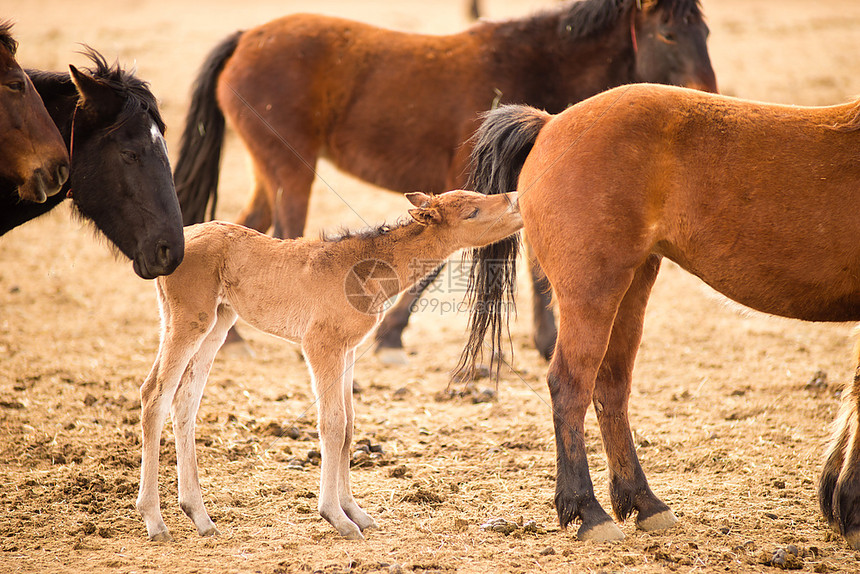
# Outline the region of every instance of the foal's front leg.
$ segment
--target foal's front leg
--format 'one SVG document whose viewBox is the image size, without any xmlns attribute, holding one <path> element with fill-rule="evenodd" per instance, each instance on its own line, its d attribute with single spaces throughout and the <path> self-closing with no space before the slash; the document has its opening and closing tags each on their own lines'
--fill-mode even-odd
<svg viewBox="0 0 860 574">
<path fill-rule="evenodd" d="M 217 312 L 217 319 L 214 327 L 206 337 L 198 351 L 189 363 L 173 400 L 171 416 L 176 444 L 179 504 L 187 516 L 191 519 L 201 536 L 212 536 L 220 534 L 205 508 L 199 482 L 198 467 L 195 449 L 195 423 L 207 379 L 216 354 L 224 342 L 228 330 L 236 320 L 235 312 L 224 307 L 220 307 Z"/>
<path fill-rule="evenodd" d="M 318 402 L 318 420 L 322 455 L 319 500 L 318 508 L 321 516 L 331 523 L 340 534 L 348 539 L 363 539 L 360 527 L 349 517 L 341 506 L 342 476 L 348 472 L 348 455 L 344 458 L 344 446 L 347 435 L 347 418 L 343 384 L 346 367 L 347 350 L 339 342 L 338 334 L 331 330 L 326 333 L 317 331 L 306 335 L 302 347 L 312 375 L 314 391 Z"/>
<path fill-rule="evenodd" d="M 355 349 L 351 349 L 345 357 L 346 363 L 343 379 L 343 392 L 346 417 L 345 436 L 341 453 L 339 489 L 339 498 L 341 507 L 347 515 L 362 531 L 377 528 L 376 522 L 356 502 L 352 493 L 350 477 L 350 447 L 352 442 L 354 425 L 353 380 L 355 356 Z"/>
</svg>

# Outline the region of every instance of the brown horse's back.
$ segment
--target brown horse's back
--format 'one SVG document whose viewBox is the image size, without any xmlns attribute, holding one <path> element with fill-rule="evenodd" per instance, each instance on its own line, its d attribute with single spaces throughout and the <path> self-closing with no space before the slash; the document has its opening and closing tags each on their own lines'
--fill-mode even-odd
<svg viewBox="0 0 860 574">
<path fill-rule="evenodd" d="M 219 104 L 258 159 L 285 147 L 276 134 L 290 134 L 290 143 L 311 165 L 318 154 L 327 156 L 347 172 L 388 189 L 404 191 L 420 188 L 439 193 L 450 185 L 451 153 L 469 136 L 475 120 L 463 116 L 489 107 L 495 95 L 493 82 L 481 82 L 485 62 L 475 56 L 482 34 L 491 27 L 488 23 L 454 36 L 433 36 L 401 33 L 353 21 L 316 15 L 298 14 L 275 20 L 245 33 L 219 79 Z M 461 88 L 466 80 L 485 86 L 479 93 Z M 468 149 L 456 167 L 457 175 L 464 170 Z"/>
<path fill-rule="evenodd" d="M 668 257 L 727 296 L 758 311 L 809 320 L 843 321 L 860 319 L 860 175 L 860 133 L 850 126 L 857 116 L 857 103 L 816 109 L 757 103 L 664 86 L 643 85 L 618 88 L 577 105 L 548 121 L 523 167 L 520 182 L 520 202 L 526 229 L 553 285 L 559 293 L 577 281 L 569 266 L 603 264 L 615 269 L 636 270 L 651 252 Z M 545 205 L 563 206 L 547 211 Z"/>
</svg>

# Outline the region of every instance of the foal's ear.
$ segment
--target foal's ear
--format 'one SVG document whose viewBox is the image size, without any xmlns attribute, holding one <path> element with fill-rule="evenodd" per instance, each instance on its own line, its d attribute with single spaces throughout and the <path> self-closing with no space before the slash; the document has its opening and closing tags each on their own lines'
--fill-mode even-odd
<svg viewBox="0 0 860 574">
<path fill-rule="evenodd" d="M 94 112 L 98 111 L 99 115 L 110 116 L 110 120 L 119 112 L 123 101 L 114 89 L 89 75 L 80 71 L 70 63 L 69 67 L 72 81 L 76 87 L 81 100 L 81 107 Z"/>
<path fill-rule="evenodd" d="M 416 209 L 409 210 L 409 215 L 412 216 L 415 221 L 422 225 L 439 224 L 442 219 L 440 212 L 435 208 L 430 208 L 420 207 Z"/>
<path fill-rule="evenodd" d="M 422 207 L 428 204 L 432 197 L 428 195 L 421 192 L 412 192 L 405 194 L 406 198 L 416 207 Z"/>
</svg>

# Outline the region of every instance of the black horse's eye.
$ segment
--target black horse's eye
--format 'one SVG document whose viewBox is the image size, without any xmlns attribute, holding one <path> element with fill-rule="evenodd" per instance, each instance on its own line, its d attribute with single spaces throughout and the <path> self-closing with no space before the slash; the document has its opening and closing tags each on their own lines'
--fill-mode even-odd
<svg viewBox="0 0 860 574">
<path fill-rule="evenodd" d="M 125 150 L 121 152 L 122 159 L 127 163 L 133 163 L 138 161 L 138 155 L 134 152 L 129 150 Z"/>
<path fill-rule="evenodd" d="M 658 35 L 660 39 L 667 43 L 673 44 L 677 42 L 675 34 L 671 32 L 666 32 Z"/>
</svg>

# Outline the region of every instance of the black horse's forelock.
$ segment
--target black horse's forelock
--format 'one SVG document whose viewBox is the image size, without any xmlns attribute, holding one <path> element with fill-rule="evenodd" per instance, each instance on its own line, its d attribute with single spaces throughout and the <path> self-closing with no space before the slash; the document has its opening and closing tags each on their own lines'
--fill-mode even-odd
<svg viewBox="0 0 860 574">
<path fill-rule="evenodd" d="M 115 125 L 120 125 L 132 116 L 142 111 L 149 115 L 163 134 L 166 127 L 160 112 L 156 98 L 150 89 L 149 83 L 136 77 L 133 72 L 123 69 L 117 61 L 113 65 L 109 65 L 103 55 L 91 47 L 85 45 L 81 53 L 89 58 L 95 66 L 87 69 L 94 78 L 107 85 L 124 96 L 125 102 Z"/>
<path fill-rule="evenodd" d="M 14 57 L 16 54 L 18 46 L 18 42 L 13 37 L 11 33 L 12 26 L 13 26 L 11 21 L 0 21 L 0 47 L 4 48 Z"/>
<path fill-rule="evenodd" d="M 603 33 L 609 28 L 614 26 L 622 15 L 627 14 L 632 7 L 645 5 L 654 4 L 656 9 L 671 14 L 672 19 L 681 19 L 689 17 L 698 18 L 702 17 L 700 0 L 582 0 L 569 4 L 560 21 L 560 31 L 562 35 L 575 40 L 586 38 Z"/>
</svg>

